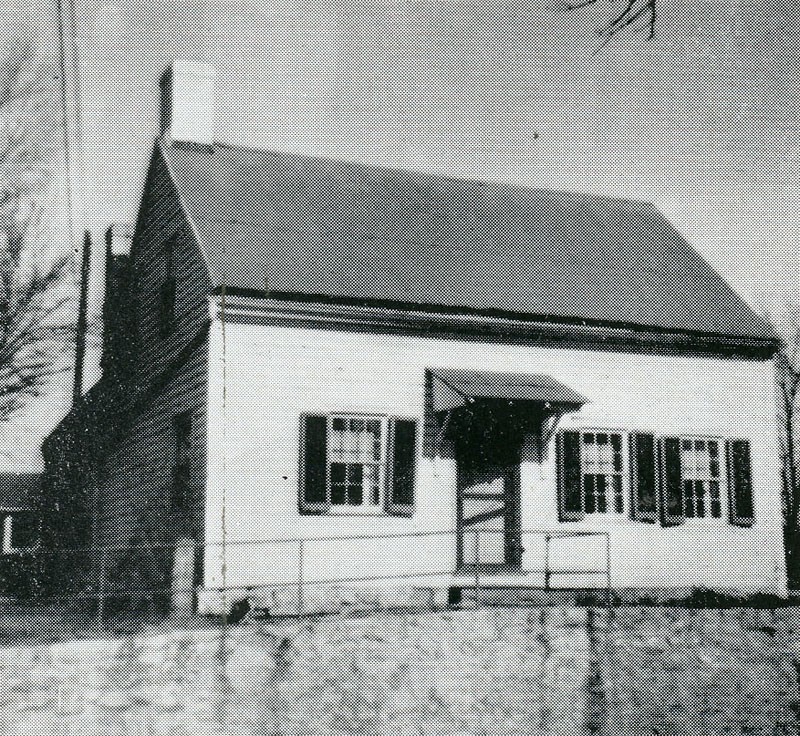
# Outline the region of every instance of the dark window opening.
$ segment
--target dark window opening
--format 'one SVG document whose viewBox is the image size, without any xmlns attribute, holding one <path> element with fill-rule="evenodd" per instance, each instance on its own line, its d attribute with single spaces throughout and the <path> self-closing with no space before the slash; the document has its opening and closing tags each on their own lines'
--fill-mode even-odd
<svg viewBox="0 0 800 736">
<path fill-rule="evenodd" d="M 9 516 L 7 522 L 10 526 L 10 536 L 8 547 L 11 550 L 15 550 L 28 549 L 34 547 L 38 544 L 38 535 L 39 531 L 37 518 L 35 514 L 30 512 L 21 512 Z"/>
<path fill-rule="evenodd" d="M 189 498 L 191 474 L 191 414 L 187 412 L 176 417 L 174 421 L 175 453 L 170 503 L 172 510 L 181 510 L 186 508 Z"/>
</svg>

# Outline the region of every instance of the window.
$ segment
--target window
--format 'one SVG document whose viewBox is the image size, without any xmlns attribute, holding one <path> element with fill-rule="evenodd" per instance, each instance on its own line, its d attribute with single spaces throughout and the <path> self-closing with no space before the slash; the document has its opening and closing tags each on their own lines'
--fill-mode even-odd
<svg viewBox="0 0 800 736">
<path fill-rule="evenodd" d="M 385 480 L 386 434 L 386 418 L 336 415 L 328 417 L 328 482 L 331 508 L 358 508 L 363 510 L 380 509 L 382 501 L 382 490 Z"/>
<path fill-rule="evenodd" d="M 413 516 L 414 508 L 417 444 L 417 421 L 413 419 L 336 413 L 329 415 L 304 415 L 301 419 L 299 490 L 299 510 L 303 514 L 340 513 L 385 513 L 398 516 Z"/>
<path fill-rule="evenodd" d="M 160 286 L 159 303 L 159 334 L 163 337 L 173 332 L 175 323 L 176 289 L 175 269 L 174 265 L 175 237 L 173 236 L 167 240 L 164 246 L 164 278 Z"/>
<path fill-rule="evenodd" d="M 631 520 L 671 527 L 681 525 L 688 519 L 727 520 L 733 525 L 749 527 L 755 524 L 750 441 L 745 439 L 725 439 L 697 436 L 657 436 L 653 434 L 628 432 L 623 453 L 623 433 L 566 430 L 558 433 L 556 439 L 557 502 L 560 522 L 582 521 L 586 514 L 621 514 L 628 505 Z M 628 483 L 622 483 L 623 471 L 628 475 Z"/>
<path fill-rule="evenodd" d="M 622 434 L 598 433 L 588 432 L 582 434 L 581 453 L 582 482 L 585 513 L 623 513 L 624 505 L 623 501 L 622 464 Z"/>
<path fill-rule="evenodd" d="M 33 548 L 38 544 L 38 523 L 35 514 L 31 512 L 19 512 L 7 515 L 3 518 L 2 537 L 2 552 L 6 553 Z"/>
<path fill-rule="evenodd" d="M 720 442 L 714 439 L 681 437 L 680 461 L 681 477 L 683 492 L 683 514 L 686 519 L 701 518 L 722 518 L 720 456 Z"/>
<path fill-rule="evenodd" d="M 185 508 L 189 499 L 191 467 L 191 412 L 186 412 L 175 417 L 174 422 L 175 451 L 172 482 L 170 497 L 170 505 L 173 510 L 181 510 Z"/>
</svg>

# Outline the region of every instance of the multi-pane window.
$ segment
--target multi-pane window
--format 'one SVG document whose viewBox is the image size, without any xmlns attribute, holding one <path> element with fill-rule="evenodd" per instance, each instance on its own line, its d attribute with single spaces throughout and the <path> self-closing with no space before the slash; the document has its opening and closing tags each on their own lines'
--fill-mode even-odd
<svg viewBox="0 0 800 736">
<path fill-rule="evenodd" d="M 378 417 L 365 417 L 334 415 L 328 417 L 328 459 L 329 467 L 328 478 L 330 506 L 342 508 L 357 508 L 362 510 L 379 509 L 381 505 L 385 473 L 386 443 L 386 419 Z"/>
<path fill-rule="evenodd" d="M 622 449 L 622 438 L 621 434 L 587 432 L 582 434 L 581 449 L 580 448 L 585 513 L 624 513 L 622 474 L 623 470 Z"/>
<path fill-rule="evenodd" d="M 681 438 L 681 450 L 680 454 L 681 476 L 683 487 L 684 516 L 688 519 L 695 518 L 722 518 L 721 495 L 720 450 L 720 444 L 717 440 L 698 438 Z"/>
</svg>

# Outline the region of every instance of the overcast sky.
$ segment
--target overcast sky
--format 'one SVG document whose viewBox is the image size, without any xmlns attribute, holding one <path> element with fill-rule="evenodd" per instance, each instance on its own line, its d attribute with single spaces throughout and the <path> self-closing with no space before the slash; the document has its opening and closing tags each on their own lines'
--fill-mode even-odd
<svg viewBox="0 0 800 736">
<path fill-rule="evenodd" d="M 794 2 L 686 2 L 659 0 L 660 18 L 655 42 L 634 34 L 599 49 L 593 30 L 602 23 L 605 7 L 567 13 L 556 11 L 559 0 L 495 1 L 304 0 L 290 1 L 77 0 L 86 221 L 98 236 L 109 223 L 135 219 L 145 166 L 157 131 L 158 77 L 173 57 L 209 60 L 217 70 L 216 136 L 217 140 L 550 188 L 586 191 L 652 200 L 713 266 L 751 303 L 782 301 L 798 282 L 798 161 L 800 157 L 795 70 L 800 68 Z M 54 0 L 5 3 L 5 14 L 19 21 L 33 17 L 43 48 L 55 48 Z M 19 450 L 20 464 L 31 463 L 36 451 Z M 24 422 L 29 435 L 36 423 L 50 424 L 32 415 Z"/>
</svg>

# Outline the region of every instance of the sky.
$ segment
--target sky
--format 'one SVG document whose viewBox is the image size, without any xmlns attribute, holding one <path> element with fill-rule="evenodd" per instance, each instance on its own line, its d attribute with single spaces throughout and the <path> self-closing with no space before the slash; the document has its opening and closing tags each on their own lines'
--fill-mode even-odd
<svg viewBox="0 0 800 736">
<path fill-rule="evenodd" d="M 798 286 L 798 255 L 800 142 L 794 71 L 800 67 L 800 41 L 792 23 L 795 2 L 659 1 L 659 23 L 654 41 L 633 32 L 602 47 L 593 31 L 603 23 L 609 4 L 570 13 L 559 9 L 560 0 L 354 0 L 324 1 L 182 0 L 76 0 L 81 124 L 81 202 L 74 218 L 93 232 L 97 243 L 108 224 L 135 220 L 146 166 L 158 128 L 158 78 L 173 58 L 200 59 L 216 68 L 215 137 L 220 141 L 539 187 L 599 193 L 651 200 L 751 305 L 777 310 Z M 63 386 L 7 427 L 0 427 L 0 450 L 16 468 L 38 463 L 38 441 L 68 408 Z M 7 39 L 31 28 L 44 54 L 56 50 L 55 0 L 6 1 L 0 14 Z M 93 307 L 100 305 L 101 263 L 94 264 Z M 90 360 L 90 381 L 97 377 L 96 357 Z M 54 219 L 63 225 L 63 211 L 55 210 Z"/>
</svg>

